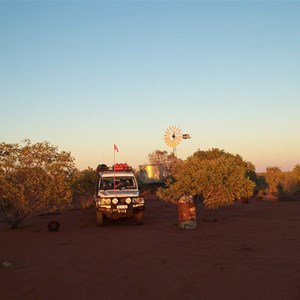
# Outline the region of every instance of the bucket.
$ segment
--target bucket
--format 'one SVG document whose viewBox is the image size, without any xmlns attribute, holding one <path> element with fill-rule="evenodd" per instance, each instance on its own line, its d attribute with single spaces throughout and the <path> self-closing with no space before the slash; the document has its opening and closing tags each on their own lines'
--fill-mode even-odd
<svg viewBox="0 0 300 300">
<path fill-rule="evenodd" d="M 197 227 L 196 214 L 196 206 L 193 200 L 193 196 L 182 196 L 179 200 L 177 206 L 178 204 L 178 218 L 179 228 L 184 229 L 196 229 Z"/>
</svg>

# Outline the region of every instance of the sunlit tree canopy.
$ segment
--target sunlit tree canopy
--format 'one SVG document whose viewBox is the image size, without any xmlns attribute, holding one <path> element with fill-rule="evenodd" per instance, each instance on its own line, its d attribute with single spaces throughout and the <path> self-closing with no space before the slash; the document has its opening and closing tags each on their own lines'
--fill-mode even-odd
<svg viewBox="0 0 300 300">
<path fill-rule="evenodd" d="M 218 149 L 214 149 L 206 151 L 199 150 L 182 162 L 178 162 L 173 169 L 173 178 L 167 181 L 166 188 L 162 188 L 158 191 L 158 195 L 164 200 L 176 203 L 182 195 L 194 196 L 198 195 L 202 196 L 204 205 L 210 208 L 216 208 L 225 205 L 233 204 L 234 200 L 252 196 L 255 183 L 248 177 L 248 172 L 255 168 L 252 164 L 244 161 L 239 155 L 234 155 Z"/>
<path fill-rule="evenodd" d="M 71 184 L 75 170 L 74 160 L 69 153 L 64 151 L 60 152 L 56 147 L 47 142 L 32 144 L 30 140 L 26 140 L 20 144 L 14 144 L 0 143 L 0 216 L 5 222 L 10 223 L 12 227 L 16 227 L 28 216 L 46 208 L 53 209 L 59 209 L 70 203 L 72 196 Z"/>
</svg>

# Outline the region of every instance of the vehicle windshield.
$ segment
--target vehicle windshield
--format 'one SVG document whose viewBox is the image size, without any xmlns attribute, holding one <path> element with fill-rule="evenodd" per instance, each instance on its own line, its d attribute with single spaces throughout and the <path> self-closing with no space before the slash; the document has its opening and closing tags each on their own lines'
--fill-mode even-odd
<svg viewBox="0 0 300 300">
<path fill-rule="evenodd" d="M 136 183 L 133 177 L 115 177 L 115 188 L 118 189 L 136 189 Z M 100 189 L 105 190 L 113 190 L 114 188 L 114 177 L 105 177 L 101 179 L 100 184 Z"/>
</svg>

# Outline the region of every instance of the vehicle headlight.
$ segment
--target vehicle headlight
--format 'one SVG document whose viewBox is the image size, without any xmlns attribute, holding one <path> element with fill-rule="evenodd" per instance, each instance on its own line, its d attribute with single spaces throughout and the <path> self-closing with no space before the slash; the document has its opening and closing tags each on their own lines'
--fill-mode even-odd
<svg viewBox="0 0 300 300">
<path fill-rule="evenodd" d="M 100 204 L 105 205 L 105 204 L 109 205 L 111 202 L 112 201 L 108 198 L 103 198 L 102 197 L 101 202 Z"/>
<path fill-rule="evenodd" d="M 111 199 L 107 198 L 108 199 L 104 199 L 106 204 L 110 204 L 111 203 Z"/>
<path fill-rule="evenodd" d="M 117 204 L 118 203 L 118 199 L 117 198 L 113 198 L 112 201 L 113 204 Z"/>
<path fill-rule="evenodd" d="M 143 197 L 137 197 L 139 198 L 134 198 L 134 202 L 136 203 L 143 204 L 145 202 Z"/>
<path fill-rule="evenodd" d="M 131 198 L 127 197 L 129 198 L 126 198 L 125 202 L 128 204 L 132 203 L 131 202 Z"/>
</svg>

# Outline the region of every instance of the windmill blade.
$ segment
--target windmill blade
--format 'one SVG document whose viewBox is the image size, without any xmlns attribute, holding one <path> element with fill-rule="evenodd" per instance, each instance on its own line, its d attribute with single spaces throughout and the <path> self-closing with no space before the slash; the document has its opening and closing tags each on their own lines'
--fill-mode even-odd
<svg viewBox="0 0 300 300">
<path fill-rule="evenodd" d="M 165 132 L 164 135 L 164 139 L 166 144 L 170 147 L 175 148 L 181 141 L 182 137 L 182 133 L 180 129 L 177 126 L 173 125 L 169 127 L 168 127 Z"/>
</svg>

